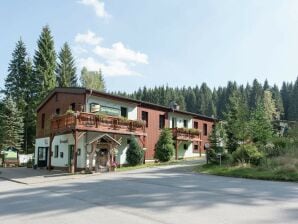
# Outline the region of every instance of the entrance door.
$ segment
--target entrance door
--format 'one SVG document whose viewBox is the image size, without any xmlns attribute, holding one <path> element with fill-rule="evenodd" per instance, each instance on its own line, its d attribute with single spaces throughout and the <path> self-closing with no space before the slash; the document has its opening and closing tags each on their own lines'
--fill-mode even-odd
<svg viewBox="0 0 298 224">
<path fill-rule="evenodd" d="M 38 167 L 45 167 L 47 166 L 48 154 L 48 147 L 38 147 L 38 161 L 37 163 Z"/>
<path fill-rule="evenodd" d="M 99 154 L 99 159 L 98 157 L 99 165 L 105 167 L 107 166 L 108 158 L 108 149 L 100 149 Z"/>
</svg>

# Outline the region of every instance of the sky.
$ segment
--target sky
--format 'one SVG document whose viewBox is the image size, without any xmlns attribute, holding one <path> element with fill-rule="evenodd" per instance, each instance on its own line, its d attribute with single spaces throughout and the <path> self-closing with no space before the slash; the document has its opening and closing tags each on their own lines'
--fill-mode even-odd
<svg viewBox="0 0 298 224">
<path fill-rule="evenodd" d="M 34 56 L 37 40 L 43 26 L 49 25 L 54 38 L 56 51 L 60 50 L 64 42 L 69 43 L 75 56 L 78 76 L 82 67 L 86 66 L 89 70 L 102 70 L 109 91 L 124 91 L 131 92 L 143 86 L 151 87 L 165 85 L 176 87 L 201 85 L 205 81 L 211 88 L 225 85 L 230 80 L 243 84 L 250 82 L 255 78 L 262 82 L 267 78 L 270 84 L 276 83 L 280 86 L 283 81 L 295 81 L 298 74 L 298 0 L 189 0 L 185 1 L 177 0 L 67 0 L 1 0 L 0 5 L 0 28 L 1 32 L 0 43 L 0 88 L 3 88 L 9 62 L 16 42 L 21 38 L 25 43 L 30 57 Z"/>
</svg>

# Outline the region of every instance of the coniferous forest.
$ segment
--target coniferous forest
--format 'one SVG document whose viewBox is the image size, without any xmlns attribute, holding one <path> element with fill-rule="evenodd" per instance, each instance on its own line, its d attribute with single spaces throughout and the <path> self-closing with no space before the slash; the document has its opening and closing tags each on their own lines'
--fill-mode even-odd
<svg viewBox="0 0 298 224">
<path fill-rule="evenodd" d="M 144 87 L 139 89 L 131 94 L 127 94 L 119 91 L 117 94 L 134 98 L 140 100 L 167 106 L 169 105 L 171 101 L 175 101 L 179 105 L 181 110 L 185 110 L 191 112 L 215 117 L 220 119 L 224 119 L 229 107 L 229 99 L 232 95 L 237 94 L 242 98 L 248 110 L 252 111 L 255 110 L 258 104 L 264 101 L 269 94 L 275 109 L 274 115 L 274 119 L 281 120 L 289 120 L 298 121 L 298 76 L 297 80 L 289 82 L 283 82 L 280 89 L 277 84 L 271 84 L 267 79 L 263 84 L 256 79 L 252 83 L 248 83 L 245 85 L 240 85 L 235 82 L 229 81 L 227 85 L 212 89 L 205 83 L 199 84 L 194 87 L 178 87 L 174 88 L 166 86 L 151 88 Z"/>
</svg>

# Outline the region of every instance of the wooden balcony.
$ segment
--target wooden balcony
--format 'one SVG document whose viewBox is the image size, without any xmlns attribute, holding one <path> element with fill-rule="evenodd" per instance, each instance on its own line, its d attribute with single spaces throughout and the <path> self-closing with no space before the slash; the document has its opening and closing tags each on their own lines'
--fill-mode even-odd
<svg viewBox="0 0 298 224">
<path fill-rule="evenodd" d="M 197 129 L 189 128 L 172 128 L 173 136 L 175 140 L 188 141 L 201 141 L 201 131 Z"/>
<path fill-rule="evenodd" d="M 137 135 L 141 136 L 142 135 L 146 135 L 145 130 L 145 124 L 143 121 L 135 120 L 130 120 L 119 117 L 110 116 L 104 115 L 99 115 L 91 113 L 79 112 L 74 113 L 66 114 L 57 116 L 56 116 L 51 119 L 51 134 L 61 134 L 69 132 L 72 130 L 87 131 L 92 131 L 108 133 L 115 134 Z"/>
</svg>

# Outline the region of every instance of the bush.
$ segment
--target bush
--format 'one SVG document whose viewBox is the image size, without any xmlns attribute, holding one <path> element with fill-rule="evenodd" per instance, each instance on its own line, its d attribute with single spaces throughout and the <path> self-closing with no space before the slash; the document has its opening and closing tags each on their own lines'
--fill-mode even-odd
<svg viewBox="0 0 298 224">
<path fill-rule="evenodd" d="M 232 154 L 234 162 L 237 162 L 242 164 L 249 163 L 247 164 L 259 165 L 264 157 L 264 154 L 258 151 L 258 150 L 255 145 L 251 144 L 245 144 L 247 145 L 242 145 L 237 148 L 235 152 Z"/>
<path fill-rule="evenodd" d="M 136 137 L 132 137 L 128 148 L 126 154 L 126 159 L 129 165 L 135 166 L 141 164 L 143 162 L 144 156 L 144 152 L 140 146 L 135 138 Z"/>
<path fill-rule="evenodd" d="M 170 160 L 173 157 L 174 153 L 173 139 L 172 132 L 170 129 L 163 129 L 163 130 L 160 135 L 159 139 L 156 145 L 155 154 L 155 158 L 162 162 L 166 162 Z"/>
</svg>

